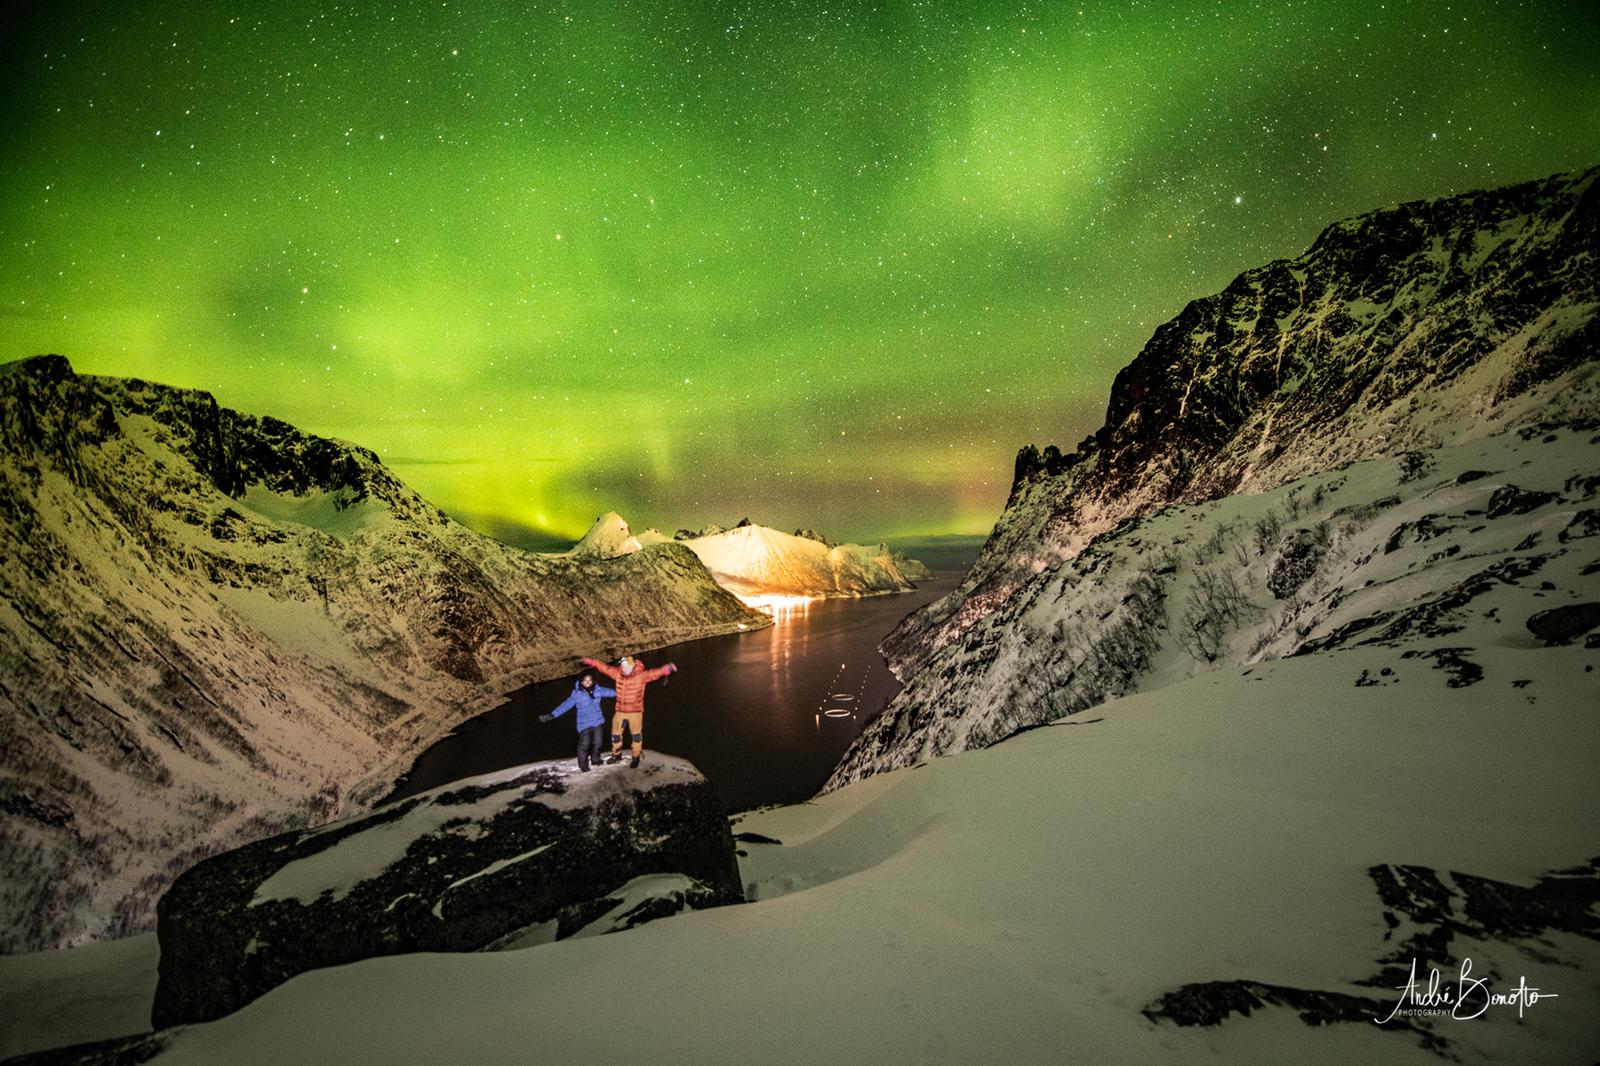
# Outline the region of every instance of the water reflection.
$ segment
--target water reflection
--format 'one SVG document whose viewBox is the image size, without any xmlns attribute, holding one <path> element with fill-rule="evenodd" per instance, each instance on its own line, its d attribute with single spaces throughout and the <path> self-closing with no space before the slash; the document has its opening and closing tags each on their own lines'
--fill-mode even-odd
<svg viewBox="0 0 1600 1066">
<path fill-rule="evenodd" d="M 647 663 L 677 662 L 680 672 L 651 687 L 647 702 L 646 751 L 671 753 L 691 759 L 711 780 L 729 807 L 804 800 L 819 787 L 859 730 L 900 687 L 879 654 L 877 644 L 906 613 L 953 588 L 960 572 L 946 572 L 904 595 L 847 599 L 792 597 L 745 597 L 746 602 L 773 615 L 773 627 L 646 652 Z M 569 717 L 541 725 L 537 717 L 569 696 L 577 667 L 572 675 L 520 689 L 502 707 L 471 720 L 423 754 L 392 799 L 475 774 L 542 758 L 571 758 L 576 736 Z"/>
<path fill-rule="evenodd" d="M 791 624 L 804 619 L 809 612 L 812 605 L 818 601 L 819 597 L 792 595 L 764 594 L 760 595 L 742 595 L 738 597 L 746 605 L 768 614 L 773 617 L 775 625 Z"/>
</svg>

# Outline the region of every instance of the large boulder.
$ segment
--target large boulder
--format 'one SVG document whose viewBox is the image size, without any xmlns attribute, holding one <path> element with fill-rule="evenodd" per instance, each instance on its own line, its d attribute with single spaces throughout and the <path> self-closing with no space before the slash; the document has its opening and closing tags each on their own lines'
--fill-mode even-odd
<svg viewBox="0 0 1600 1066">
<path fill-rule="evenodd" d="M 1526 620 L 1526 626 L 1534 635 L 1550 645 L 1567 644 L 1600 625 L 1600 603 L 1585 602 L 1565 605 L 1536 613 Z"/>
<path fill-rule="evenodd" d="M 158 904 L 159 978 L 151 1019 L 156 1028 L 220 1018 L 303 971 L 377 956 L 420 951 L 474 951 L 623 928 L 688 907 L 705 907 L 743 901 L 735 849 L 722 806 L 711 786 L 689 762 L 652 753 L 639 769 L 610 765 L 579 774 L 570 762 L 530 764 L 454 783 L 360 816 L 250 844 L 200 863 L 179 877 Z"/>
</svg>

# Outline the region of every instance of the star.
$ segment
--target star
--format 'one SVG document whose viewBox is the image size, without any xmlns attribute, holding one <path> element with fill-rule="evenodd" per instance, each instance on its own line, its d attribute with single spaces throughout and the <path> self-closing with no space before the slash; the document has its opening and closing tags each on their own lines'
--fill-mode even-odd
<svg viewBox="0 0 1600 1066">
<path fill-rule="evenodd" d="M 218 401 L 405 455 L 458 450 L 499 457 L 512 440 L 547 459 L 532 470 L 430 463 L 407 473 L 424 496 L 449 510 L 581 534 L 596 513 L 617 509 L 637 525 L 702 524 L 736 510 L 859 538 L 903 530 L 987 533 L 1005 502 L 1005 477 L 1021 444 L 1079 441 L 1099 426 L 1107 389 L 1160 323 L 1249 268 L 1302 252 L 1323 226 L 1368 209 L 1584 167 L 1600 158 L 1600 129 L 1576 102 L 1593 97 L 1588 25 L 1557 3 L 1518 7 L 1518 48 L 1503 48 L 1504 4 L 1455 0 L 1446 38 L 1432 5 L 1279 5 L 1255 24 L 1213 0 L 1171 0 L 1159 18 L 1122 18 L 1089 6 L 1032 5 L 1022 18 L 958 1 L 897 6 L 892 20 L 821 5 L 803 21 L 779 5 L 744 5 L 720 18 L 658 20 L 647 3 L 612 4 L 598 20 L 549 11 L 507 20 L 483 5 L 410 3 L 377 34 L 357 7 L 318 4 L 314 27 L 282 5 L 202 17 L 222 31 L 174 43 L 174 22 L 139 4 L 114 19 L 34 19 L 8 108 L 0 196 L 9 253 L 0 266 L 0 324 L 0 357 L 59 350 L 97 371 L 220 389 Z M 575 245 L 551 222 L 571 218 L 585 229 Z M 870 476 L 885 500 L 849 491 Z M 835 462 L 819 474 L 818 439 Z"/>
</svg>

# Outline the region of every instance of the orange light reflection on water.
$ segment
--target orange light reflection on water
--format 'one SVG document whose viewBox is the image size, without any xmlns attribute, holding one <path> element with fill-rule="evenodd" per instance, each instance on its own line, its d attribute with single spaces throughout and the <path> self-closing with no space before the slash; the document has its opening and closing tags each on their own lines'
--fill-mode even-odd
<svg viewBox="0 0 1600 1066">
<path fill-rule="evenodd" d="M 818 597 L 773 594 L 771 595 L 742 595 L 738 598 L 748 606 L 771 615 L 777 623 L 804 616 Z"/>
</svg>

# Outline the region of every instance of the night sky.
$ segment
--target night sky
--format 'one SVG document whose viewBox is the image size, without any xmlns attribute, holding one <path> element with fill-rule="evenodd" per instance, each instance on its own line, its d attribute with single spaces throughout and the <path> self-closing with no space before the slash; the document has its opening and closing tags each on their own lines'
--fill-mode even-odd
<svg viewBox="0 0 1600 1066">
<path fill-rule="evenodd" d="M 744 3 L 400 4 L 72 4 L 6 29 L 0 69 L 0 360 L 54 350 L 85 372 L 131 375 L 211 390 L 226 404 L 369 445 L 426 496 L 481 530 L 575 536 L 603 509 L 667 528 L 741 518 L 856 537 L 988 530 L 1005 499 L 1014 451 L 1027 441 L 1072 444 L 1100 423 L 1110 380 L 1159 323 L 1246 268 L 1302 250 L 1327 222 L 1385 204 L 1521 180 L 1600 162 L 1600 28 L 1593 3 L 983 4 Z"/>
</svg>

